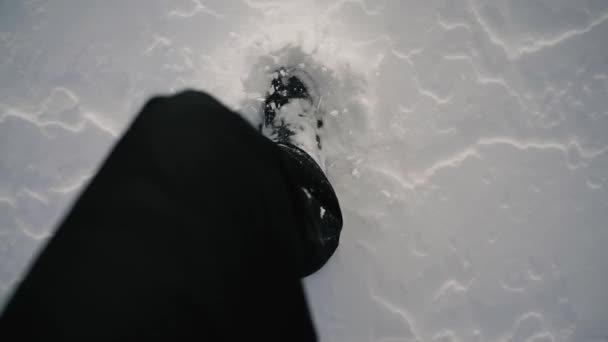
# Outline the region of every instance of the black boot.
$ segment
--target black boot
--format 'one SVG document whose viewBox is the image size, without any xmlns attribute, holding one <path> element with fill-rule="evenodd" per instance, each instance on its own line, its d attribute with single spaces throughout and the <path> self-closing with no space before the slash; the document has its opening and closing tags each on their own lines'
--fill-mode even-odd
<svg viewBox="0 0 608 342">
<path fill-rule="evenodd" d="M 289 173 L 295 176 L 295 186 L 300 189 L 301 210 L 306 213 L 308 231 L 302 232 L 302 239 L 306 243 L 300 275 L 306 276 L 315 272 L 322 267 L 333 254 L 337 247 L 343 222 L 338 199 L 325 173 L 325 167 L 319 130 L 323 129 L 323 119 L 315 106 L 315 101 L 306 84 L 312 83 L 303 71 L 294 69 L 280 68 L 274 75 L 264 105 L 264 121 L 260 128 L 262 134 L 275 141 L 284 155 Z"/>
</svg>

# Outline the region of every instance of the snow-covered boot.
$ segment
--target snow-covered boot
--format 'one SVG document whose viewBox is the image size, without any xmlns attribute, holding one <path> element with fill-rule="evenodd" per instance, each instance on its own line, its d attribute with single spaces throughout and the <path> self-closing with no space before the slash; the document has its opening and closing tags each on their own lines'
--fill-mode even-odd
<svg viewBox="0 0 608 342">
<path fill-rule="evenodd" d="M 264 105 L 264 120 L 260 127 L 261 133 L 278 144 L 285 157 L 287 170 L 294 180 L 294 185 L 300 189 L 298 205 L 304 214 L 305 231 L 299 232 L 301 241 L 298 253 L 300 261 L 299 273 L 302 277 L 313 273 L 322 267 L 333 254 L 337 247 L 343 222 L 338 199 L 325 173 L 325 161 L 323 157 L 320 131 L 323 127 L 323 119 L 318 109 L 318 99 L 311 93 L 313 82 L 302 70 L 282 68 L 275 72 Z"/>
<path fill-rule="evenodd" d="M 262 126 L 262 133 L 279 144 L 292 145 L 304 151 L 325 171 L 325 162 L 321 152 L 322 148 L 319 132 L 323 125 L 322 119 L 316 107 L 318 100 L 314 98 L 310 91 L 311 81 L 302 70 L 281 68 L 274 73 L 270 88 L 264 104 L 264 122 Z"/>
</svg>

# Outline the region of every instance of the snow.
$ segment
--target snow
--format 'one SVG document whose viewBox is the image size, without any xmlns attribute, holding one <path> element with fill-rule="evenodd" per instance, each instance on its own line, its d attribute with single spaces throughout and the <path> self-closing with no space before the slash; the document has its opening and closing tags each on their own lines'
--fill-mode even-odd
<svg viewBox="0 0 608 342">
<path fill-rule="evenodd" d="M 341 247 L 328 266 L 305 282 L 321 341 L 608 341 L 608 183 L 608 2 L 601 0 L 531 0 L 527 1 L 453 0 L 326 0 L 322 1 L 218 0 L 47 1 L 33 0 L 0 3 L 0 304 L 5 301 L 20 276 L 114 142 L 149 95 L 191 87 L 207 90 L 253 122 L 259 121 L 260 96 L 268 90 L 270 75 L 280 64 L 303 65 L 316 82 L 326 116 L 323 139 L 328 174 L 340 197 L 345 223 Z"/>
</svg>

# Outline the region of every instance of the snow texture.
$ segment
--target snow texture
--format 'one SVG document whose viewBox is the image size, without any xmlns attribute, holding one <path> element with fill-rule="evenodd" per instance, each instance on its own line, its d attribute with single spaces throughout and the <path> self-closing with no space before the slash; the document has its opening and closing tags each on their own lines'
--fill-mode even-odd
<svg viewBox="0 0 608 342">
<path fill-rule="evenodd" d="M 159 0 L 51 1 L 0 1 L 0 302 L 5 302 L 24 270 L 142 104 L 150 95 L 191 87 L 209 91 L 253 122 L 259 122 L 261 98 L 267 91 L 273 71 L 282 64 L 299 65 L 318 83 L 319 108 L 326 112 L 323 141 L 327 170 L 341 201 L 345 222 L 341 247 L 329 265 L 305 282 L 321 341 L 608 341 L 608 64 L 608 2 L 601 0 L 428 0 L 296 0 Z"/>
</svg>

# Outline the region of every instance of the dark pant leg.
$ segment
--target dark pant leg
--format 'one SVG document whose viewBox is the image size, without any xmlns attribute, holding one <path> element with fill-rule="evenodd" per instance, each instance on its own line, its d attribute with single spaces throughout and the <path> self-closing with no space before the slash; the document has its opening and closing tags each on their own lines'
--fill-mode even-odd
<svg viewBox="0 0 608 342">
<path fill-rule="evenodd" d="M 183 339 L 216 340 L 313 341 L 315 335 L 296 265 L 301 262 L 302 255 L 298 240 L 307 218 L 301 207 L 301 198 L 279 149 L 239 117 L 208 96 L 197 92 L 187 92 L 171 97 L 154 99 L 150 101 L 115 148 L 36 261 L 8 305 L 0 321 L 0 341 L 14 341 L 10 337 L 19 336 L 20 340 L 107 341 L 153 339 L 172 341 Z"/>
</svg>

